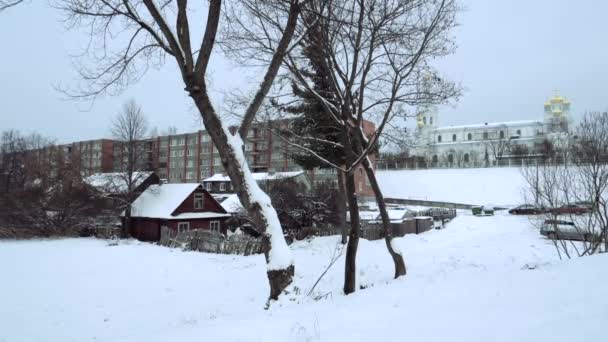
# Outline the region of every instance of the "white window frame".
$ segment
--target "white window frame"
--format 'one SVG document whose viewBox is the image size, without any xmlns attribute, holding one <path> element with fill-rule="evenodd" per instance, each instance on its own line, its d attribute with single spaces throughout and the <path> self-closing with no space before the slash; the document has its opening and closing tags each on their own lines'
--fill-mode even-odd
<svg viewBox="0 0 608 342">
<path fill-rule="evenodd" d="M 206 182 L 205 184 L 205 188 L 207 191 L 211 191 L 212 189 L 212 183 L 210 182 Z"/>
<path fill-rule="evenodd" d="M 226 189 L 225 182 L 220 182 L 220 186 L 219 190 L 222 191 L 226 191 Z"/>
<path fill-rule="evenodd" d="M 218 232 L 219 234 L 220 230 L 220 221 L 216 221 L 218 220 L 214 221 L 210 221 L 209 225 L 209 229 L 212 231 Z"/>
<path fill-rule="evenodd" d="M 204 194 L 202 193 L 195 193 L 194 196 L 194 209 L 203 209 L 204 207 Z M 197 205 L 198 204 L 200 205 Z"/>
<path fill-rule="evenodd" d="M 178 222 L 177 229 L 178 233 L 186 232 L 190 230 L 190 223 L 188 222 Z"/>
</svg>

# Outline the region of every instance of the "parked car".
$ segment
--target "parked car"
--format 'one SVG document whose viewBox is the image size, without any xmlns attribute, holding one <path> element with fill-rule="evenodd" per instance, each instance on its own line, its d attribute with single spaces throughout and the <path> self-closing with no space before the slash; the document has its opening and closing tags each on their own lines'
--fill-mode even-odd
<svg viewBox="0 0 608 342">
<path fill-rule="evenodd" d="M 576 204 L 568 204 L 560 207 L 551 209 L 551 213 L 561 215 L 572 214 L 579 215 L 591 212 L 590 208 Z"/>
<path fill-rule="evenodd" d="M 541 227 L 540 234 L 550 239 L 555 240 L 565 240 L 588 241 L 600 241 L 602 235 L 592 232 L 584 231 L 580 229 L 577 229 L 576 225 L 571 221 L 559 220 L 545 220 Z"/>
<path fill-rule="evenodd" d="M 537 215 L 542 214 L 546 211 L 544 209 L 533 205 L 525 204 L 508 210 L 509 214 L 518 215 Z"/>
</svg>

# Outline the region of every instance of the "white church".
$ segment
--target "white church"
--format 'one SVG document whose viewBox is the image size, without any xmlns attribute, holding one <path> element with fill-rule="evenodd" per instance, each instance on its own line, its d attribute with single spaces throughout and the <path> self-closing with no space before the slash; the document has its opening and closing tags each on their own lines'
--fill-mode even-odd
<svg viewBox="0 0 608 342">
<path fill-rule="evenodd" d="M 529 158 L 539 155 L 548 142 L 557 147 L 565 143 L 567 136 L 570 117 L 570 101 L 564 97 L 556 95 L 547 100 L 544 105 L 544 118 L 540 120 L 510 121 L 453 126 L 439 126 L 437 109 L 433 106 L 422 107 L 417 116 L 416 142 L 412 152 L 413 155 L 424 157 L 429 166 L 440 167 L 477 167 L 509 164 L 515 159 L 525 157 Z"/>
</svg>

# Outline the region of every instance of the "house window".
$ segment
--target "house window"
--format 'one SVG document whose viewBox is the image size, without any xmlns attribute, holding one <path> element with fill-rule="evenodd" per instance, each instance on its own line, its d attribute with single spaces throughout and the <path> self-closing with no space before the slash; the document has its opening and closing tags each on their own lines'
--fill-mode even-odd
<svg viewBox="0 0 608 342">
<path fill-rule="evenodd" d="M 471 141 L 472 139 L 472 134 L 470 133 L 468 133 L 467 138 L 467 140 Z"/>
<path fill-rule="evenodd" d="M 197 209 L 203 209 L 204 203 L 204 194 L 202 193 L 195 193 L 194 196 L 194 208 Z"/>
<path fill-rule="evenodd" d="M 221 182 L 220 185 L 220 191 L 225 191 L 226 189 L 226 184 L 225 182 Z"/>
<path fill-rule="evenodd" d="M 207 191 L 211 191 L 212 189 L 212 183 L 210 182 L 206 182 L 205 184 L 205 188 Z"/>
<path fill-rule="evenodd" d="M 189 222 L 179 222 L 178 225 L 178 233 L 186 232 L 189 231 L 190 227 L 190 226 Z"/>
<path fill-rule="evenodd" d="M 437 140 L 439 143 L 443 140 L 442 139 L 441 135 L 438 135 Z"/>
<path fill-rule="evenodd" d="M 457 136 L 455 135 L 457 134 L 453 134 L 452 137 L 452 141 L 456 141 Z"/>
<path fill-rule="evenodd" d="M 220 222 L 218 221 L 211 221 L 209 227 L 210 225 L 210 230 L 216 232 L 220 233 Z"/>
</svg>

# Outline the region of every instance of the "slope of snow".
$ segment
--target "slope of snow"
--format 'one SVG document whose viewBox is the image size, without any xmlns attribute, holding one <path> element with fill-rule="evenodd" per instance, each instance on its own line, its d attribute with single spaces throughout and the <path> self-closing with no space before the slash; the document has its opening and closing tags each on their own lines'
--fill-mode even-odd
<svg viewBox="0 0 608 342">
<path fill-rule="evenodd" d="M 484 205 L 488 203 L 504 206 L 513 206 L 523 203 L 523 190 L 526 185 L 519 168 L 470 168 L 466 169 L 440 169 L 418 170 L 377 171 L 377 177 L 385 197 L 454 202 L 469 204 Z"/>
<path fill-rule="evenodd" d="M 268 292 L 263 255 L 245 257 L 187 252 L 131 241 L 110 247 L 104 241 L 89 239 L 72 239 L 16 242 L 0 241 L 0 268 L 3 272 L 0 287 L 0 341 L 353 341 L 587 341 L 603 339 L 608 310 L 608 255 L 603 255 L 568 261 L 559 261 L 551 243 L 540 236 L 526 218 L 513 216 L 477 217 L 463 215 L 450 222 L 445 229 L 393 240 L 405 258 L 409 273 L 405 279 L 392 280 L 392 264 L 383 241 L 361 241 L 357 261 L 359 286 L 365 288 L 348 297 L 341 294 L 344 258 L 340 258 L 316 287 L 309 298 L 307 294 L 328 263 L 338 244 L 339 236 L 297 242 L 290 247 L 295 257 L 296 273 L 291 292 L 265 312 L 263 308 Z"/>
</svg>

